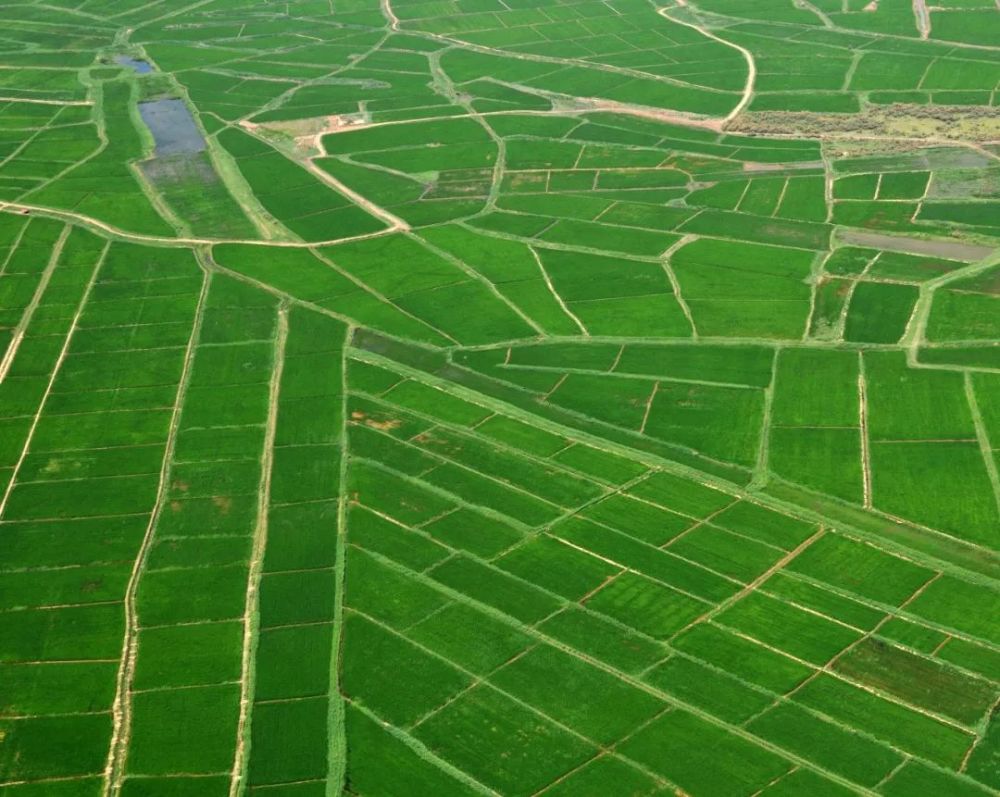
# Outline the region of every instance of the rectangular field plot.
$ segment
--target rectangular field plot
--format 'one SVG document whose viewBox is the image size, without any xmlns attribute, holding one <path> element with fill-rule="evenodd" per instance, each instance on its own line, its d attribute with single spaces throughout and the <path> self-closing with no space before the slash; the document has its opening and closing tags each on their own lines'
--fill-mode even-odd
<svg viewBox="0 0 1000 797">
<path fill-rule="evenodd" d="M 778 427 L 771 430 L 768 454 L 768 468 L 774 474 L 782 478 L 825 493 L 859 503 L 863 498 L 863 481 L 860 430 L 834 428 Z"/>
<path fill-rule="evenodd" d="M 807 662 L 822 665 L 861 636 L 850 629 L 823 619 L 780 601 L 760 595 L 751 595 L 720 614 L 717 621 L 725 627 L 740 632 Z"/>
<path fill-rule="evenodd" d="M 971 741 L 971 734 L 926 715 L 876 696 L 859 688 L 847 685 L 828 676 L 820 675 L 817 679 L 804 686 L 797 694 L 796 701 L 818 710 L 905 751 L 925 757 L 929 760 L 951 768 L 957 768 Z"/>
<path fill-rule="evenodd" d="M 772 702 L 772 695 L 748 686 L 737 679 L 694 660 L 679 656 L 673 656 L 644 675 L 644 679 L 659 689 L 722 720 L 737 723 L 743 722 L 767 708 Z"/>
<path fill-rule="evenodd" d="M 375 792 L 393 793 L 416 789 L 435 794 L 459 797 L 480 793 L 476 789 L 437 766 L 389 731 L 382 724 L 356 705 L 348 703 L 346 707 L 346 733 L 351 740 L 346 762 L 347 776 L 357 789 Z M 321 790 L 323 781 L 318 781 Z"/>
<path fill-rule="evenodd" d="M 488 686 L 477 686 L 423 721 L 415 730 L 416 737 L 434 753 L 492 788 L 515 793 L 530 793 L 548 784 L 564 773 L 582 764 L 596 752 L 595 747 L 552 722 L 548 721 Z"/>
<path fill-rule="evenodd" d="M 677 710 L 666 714 L 645 728 L 621 746 L 622 753 L 645 765 L 687 790 L 704 793 L 751 794 L 790 769 L 792 763 L 688 712 Z M 729 763 L 723 769 L 714 764 L 720 759 Z"/>
<path fill-rule="evenodd" d="M 917 289 L 912 286 L 885 283 L 859 282 L 855 289 L 848 306 L 844 335 L 845 340 L 853 342 L 894 343 L 899 341 L 906 329 L 917 297 Z"/>
<path fill-rule="evenodd" d="M 783 704 L 764 712 L 747 726 L 755 733 L 765 739 L 771 740 L 835 773 L 845 776 L 855 783 L 871 786 L 876 785 L 904 760 L 889 748 L 849 731 L 791 704 Z"/>
<path fill-rule="evenodd" d="M 996 691 L 995 685 L 966 676 L 960 672 L 899 649 L 872 642 L 855 648 L 837 662 L 836 670 L 862 683 L 879 688 L 912 704 L 967 725 L 975 725 L 989 709 Z"/>
<path fill-rule="evenodd" d="M 884 604 L 900 605 L 931 579 L 934 572 L 899 557 L 891 555 L 863 542 L 851 540 L 841 536 L 827 535 L 805 550 L 789 565 L 789 569 Z"/>
<path fill-rule="evenodd" d="M 872 485 L 874 506 L 892 514 L 912 519 L 970 541 L 989 545 L 994 537 L 1000 516 L 980 447 L 975 442 L 876 442 L 872 449 Z M 925 490 L 929 480 L 952 500 L 938 501 Z"/>
<path fill-rule="evenodd" d="M 551 647 L 537 647 L 495 672 L 490 679 L 496 686 L 533 705 L 584 736 L 608 744 L 621 738 L 665 708 L 661 701 L 633 686 L 628 686 L 613 676 Z"/>
<path fill-rule="evenodd" d="M 809 274 L 812 254 L 798 250 L 713 240 L 701 240 L 683 247 L 671 257 L 670 264 L 677 277 L 681 292 L 690 308 L 696 330 L 702 335 L 776 338 L 801 338 L 809 311 L 809 291 L 803 280 Z M 733 273 L 743 276 L 734 280 Z"/>
</svg>

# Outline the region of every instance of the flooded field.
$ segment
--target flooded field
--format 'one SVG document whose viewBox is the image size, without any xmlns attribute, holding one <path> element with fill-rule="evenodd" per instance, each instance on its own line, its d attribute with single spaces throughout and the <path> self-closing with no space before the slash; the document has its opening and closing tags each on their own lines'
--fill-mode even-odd
<svg viewBox="0 0 1000 797">
<path fill-rule="evenodd" d="M 891 251 L 896 251 L 958 260 L 977 261 L 989 256 L 993 249 L 985 245 L 941 239 L 926 239 L 896 236 L 858 230 L 847 229 L 839 231 L 839 238 L 846 243 L 858 246 L 873 247 Z"/>
<path fill-rule="evenodd" d="M 147 61 L 140 59 L 135 59 L 125 56 L 121 56 L 116 59 L 117 63 L 123 66 L 127 66 L 137 73 L 142 74 L 146 74 L 154 71 L 152 65 Z"/>
<path fill-rule="evenodd" d="M 182 100 L 174 98 L 156 100 L 140 103 L 138 107 L 142 119 L 154 137 L 157 157 L 196 153 L 205 150 L 205 142 L 190 112 Z"/>
</svg>

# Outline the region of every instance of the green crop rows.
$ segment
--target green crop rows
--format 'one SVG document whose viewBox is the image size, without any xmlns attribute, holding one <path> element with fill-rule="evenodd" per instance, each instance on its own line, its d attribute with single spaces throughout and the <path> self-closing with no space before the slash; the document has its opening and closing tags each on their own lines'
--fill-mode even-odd
<svg viewBox="0 0 1000 797">
<path fill-rule="evenodd" d="M 1000 8 L 993 0 L 300 0 L 280 3 L 233 0 L 29 0 L 0 6 L 0 797 L 448 797 L 452 795 L 768 797 L 982 797 L 1000 793 Z"/>
</svg>

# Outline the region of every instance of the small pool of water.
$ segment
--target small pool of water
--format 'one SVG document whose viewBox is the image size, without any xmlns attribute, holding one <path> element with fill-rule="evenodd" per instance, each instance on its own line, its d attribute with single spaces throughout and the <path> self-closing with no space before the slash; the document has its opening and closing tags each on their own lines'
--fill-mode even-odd
<svg viewBox="0 0 1000 797">
<path fill-rule="evenodd" d="M 116 60 L 118 64 L 129 67 L 138 73 L 143 74 L 149 73 L 153 71 L 153 66 L 147 61 L 139 59 L 135 59 L 125 56 L 119 56 Z"/>
<path fill-rule="evenodd" d="M 154 138 L 156 149 L 155 153 L 157 157 L 202 152 L 207 146 L 189 110 L 182 100 L 173 98 L 142 102 L 138 106 L 141 117 Z"/>
</svg>

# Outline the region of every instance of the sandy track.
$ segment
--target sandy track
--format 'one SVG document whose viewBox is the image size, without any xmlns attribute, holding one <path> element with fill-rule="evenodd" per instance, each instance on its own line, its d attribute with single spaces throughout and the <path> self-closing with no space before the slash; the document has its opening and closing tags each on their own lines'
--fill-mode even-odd
<svg viewBox="0 0 1000 797">
<path fill-rule="evenodd" d="M 704 27 L 700 25 L 683 21 L 674 17 L 669 12 L 674 8 L 672 7 L 658 9 L 658 13 L 665 18 L 673 22 L 695 30 L 705 36 L 740 52 L 747 64 L 748 70 L 747 78 L 740 101 L 735 107 L 721 122 L 720 127 L 723 127 L 744 111 L 752 98 L 757 72 L 753 56 L 746 48 L 724 39 L 716 35 Z M 678 7 L 688 7 L 687 0 L 678 0 Z"/>
</svg>

